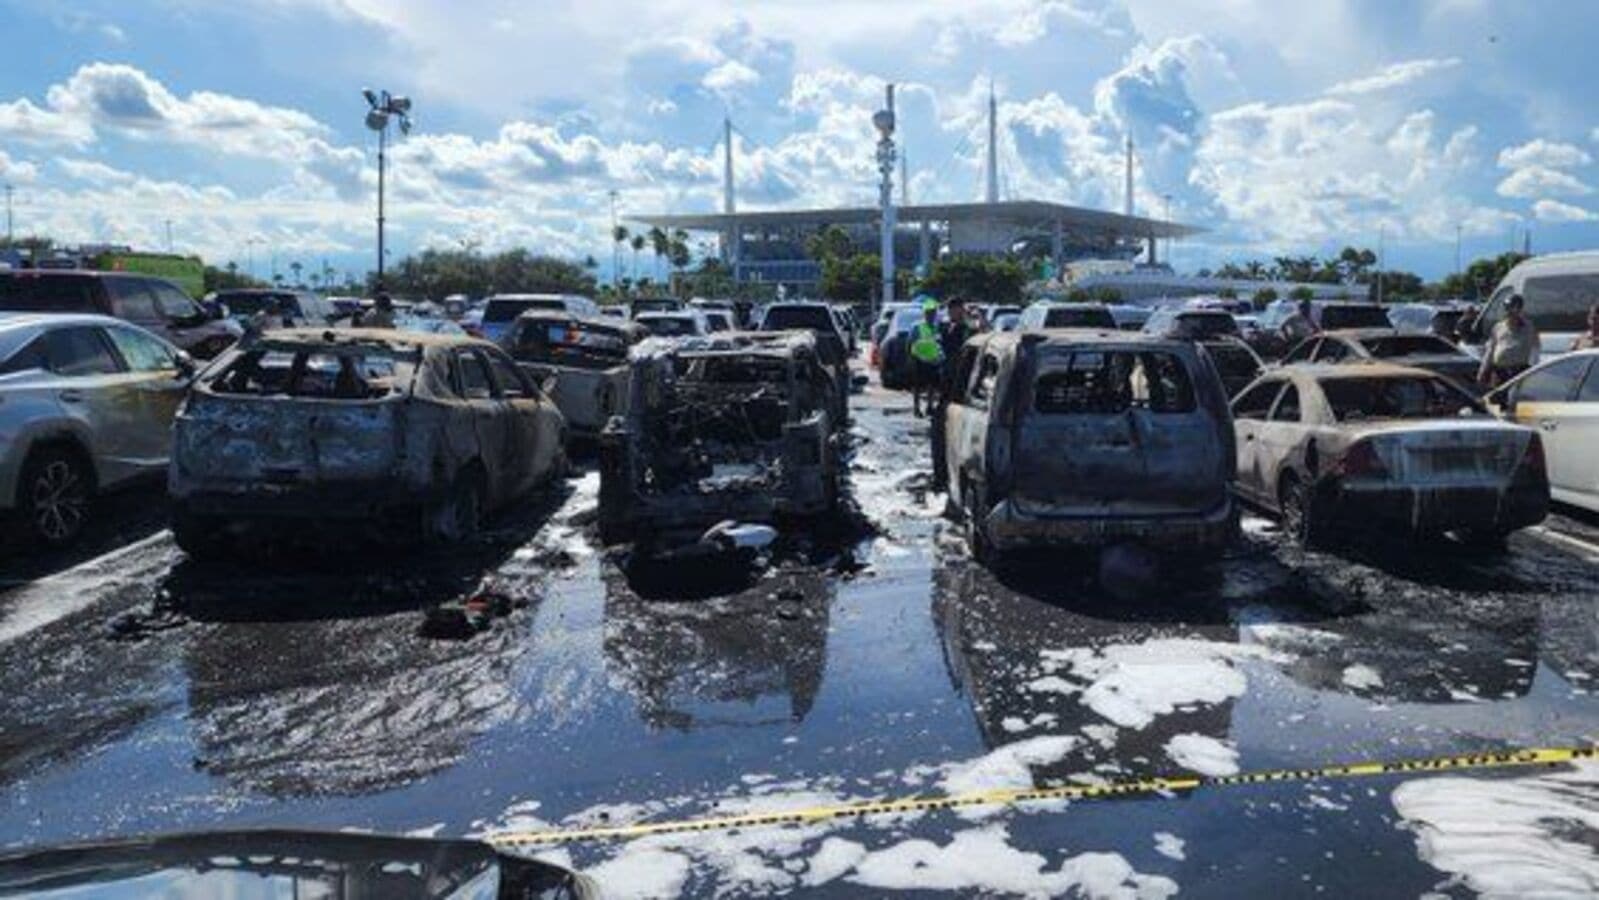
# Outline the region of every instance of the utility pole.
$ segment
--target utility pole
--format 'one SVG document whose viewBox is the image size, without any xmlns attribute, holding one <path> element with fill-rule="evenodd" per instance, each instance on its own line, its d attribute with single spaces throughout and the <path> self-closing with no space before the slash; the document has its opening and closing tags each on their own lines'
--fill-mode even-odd
<svg viewBox="0 0 1599 900">
<path fill-rule="evenodd" d="M 886 107 L 873 114 L 872 121 L 880 136 L 876 155 L 881 177 L 880 190 L 881 230 L 881 262 L 882 284 L 879 303 L 886 304 L 894 300 L 894 241 L 895 211 L 893 203 L 893 177 L 896 159 L 896 152 L 893 136 L 896 125 L 894 107 L 894 84 L 886 85 Z M 878 305 L 872 311 L 874 320 L 882 306 Z"/>
<path fill-rule="evenodd" d="M 391 118 L 398 120 L 401 134 L 409 134 L 411 126 L 410 112 L 412 104 L 410 98 L 392 95 L 386 90 L 377 93 L 370 89 L 363 89 L 362 93 L 370 107 L 364 121 L 368 128 L 378 133 L 378 184 L 376 288 L 383 290 L 385 259 L 385 191 L 386 135 Z"/>
</svg>

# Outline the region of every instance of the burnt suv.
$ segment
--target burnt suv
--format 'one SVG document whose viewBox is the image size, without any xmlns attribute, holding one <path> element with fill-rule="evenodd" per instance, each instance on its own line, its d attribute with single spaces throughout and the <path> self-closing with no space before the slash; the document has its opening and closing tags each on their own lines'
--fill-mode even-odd
<svg viewBox="0 0 1599 900">
<path fill-rule="evenodd" d="M 235 343 L 243 332 L 237 323 L 212 318 L 176 284 L 160 278 L 139 274 L 82 270 L 24 270 L 0 271 L 0 312 L 102 314 L 125 320 L 152 332 L 198 358 L 210 359 Z"/>
<path fill-rule="evenodd" d="M 649 338 L 634 347 L 620 407 L 600 436 L 600 530 L 605 543 L 635 542 L 647 551 L 672 549 L 695 540 L 711 526 L 726 520 L 767 524 L 780 518 L 819 515 L 834 510 L 839 497 L 841 470 L 839 455 L 836 384 L 819 356 L 815 339 L 809 333 L 792 331 L 766 334 L 735 333 L 673 340 Z"/>
</svg>

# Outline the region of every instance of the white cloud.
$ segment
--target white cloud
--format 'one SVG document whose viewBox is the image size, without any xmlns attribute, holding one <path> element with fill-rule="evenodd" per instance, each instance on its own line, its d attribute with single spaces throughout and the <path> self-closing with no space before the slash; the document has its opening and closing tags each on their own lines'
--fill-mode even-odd
<svg viewBox="0 0 1599 900">
<path fill-rule="evenodd" d="M 1533 204 L 1532 209 L 1535 217 L 1541 221 L 1553 223 L 1566 223 L 1599 221 L 1599 214 L 1581 207 L 1550 199 L 1541 199 Z"/>
<path fill-rule="evenodd" d="M 1554 196 L 1584 196 L 1593 192 L 1591 187 L 1568 173 L 1536 165 L 1516 170 L 1499 183 L 1495 191 L 1501 196 L 1527 199 Z"/>
<path fill-rule="evenodd" d="M 93 129 L 86 121 L 37 106 L 24 97 L 8 103 L 0 103 L 0 137 L 26 144 L 84 146 L 94 139 Z"/>
<path fill-rule="evenodd" d="M 38 176 L 38 166 L 31 162 L 11 157 L 6 151 L 0 149 L 0 178 L 7 182 L 30 183 Z"/>
<path fill-rule="evenodd" d="M 1579 147 L 1568 143 L 1554 142 L 1538 138 L 1517 146 L 1508 147 L 1501 151 L 1497 161 L 1500 168 L 1517 169 L 1535 166 L 1550 168 L 1567 168 L 1587 165 L 1592 162 L 1591 156 Z"/>
<path fill-rule="evenodd" d="M 705 74 L 701 81 L 702 85 L 709 90 L 724 97 L 759 83 L 762 78 L 758 72 L 738 60 L 727 60 Z"/>
<path fill-rule="evenodd" d="M 1353 96 L 1392 90 L 1412 83 L 1434 73 L 1454 68 L 1460 65 L 1461 60 L 1457 58 L 1417 59 L 1388 64 L 1369 76 L 1338 82 L 1326 90 L 1329 95 Z"/>
</svg>

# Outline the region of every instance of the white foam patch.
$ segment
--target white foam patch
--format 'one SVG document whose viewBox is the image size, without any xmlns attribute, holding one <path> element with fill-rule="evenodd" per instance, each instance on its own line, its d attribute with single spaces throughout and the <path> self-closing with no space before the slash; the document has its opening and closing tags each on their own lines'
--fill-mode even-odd
<svg viewBox="0 0 1599 900">
<path fill-rule="evenodd" d="M 833 881 L 857 867 L 867 855 L 867 849 L 859 843 L 835 837 L 825 839 L 816 853 L 812 856 L 802 881 L 805 886 L 814 887 Z"/>
<path fill-rule="evenodd" d="M 1230 745 L 1210 736 L 1200 734 L 1188 733 L 1174 736 L 1165 745 L 1164 750 L 1172 760 L 1184 768 L 1208 776 L 1222 776 L 1235 774 L 1239 771 L 1237 751 Z"/>
<path fill-rule="evenodd" d="M 1383 687 L 1383 680 L 1379 672 L 1370 666 L 1362 664 L 1353 664 L 1344 669 L 1341 676 L 1341 680 L 1344 685 L 1356 689 L 1371 689 Z"/>
<path fill-rule="evenodd" d="M 1391 794 L 1394 807 L 1416 833 L 1419 857 L 1434 867 L 1463 879 L 1469 887 L 1486 897 L 1590 897 L 1599 895 L 1599 854 L 1590 839 L 1599 829 L 1599 761 L 1577 761 L 1573 770 L 1506 779 L 1447 776 L 1418 779 L 1401 784 Z"/>
<path fill-rule="evenodd" d="M 626 851 L 614 858 L 590 868 L 585 873 L 602 887 L 605 897 L 612 898 L 672 898 L 680 896 L 687 883 L 691 866 L 689 858 L 680 853 L 651 848 L 639 848 Z"/>
<path fill-rule="evenodd" d="M 1177 861 L 1182 861 L 1186 859 L 1185 847 L 1187 843 L 1181 838 L 1168 832 L 1156 832 L 1154 836 L 1155 851 L 1162 855 Z"/>
<path fill-rule="evenodd" d="M 1024 789 L 1035 785 L 1030 767 L 1048 765 L 1062 760 L 1081 743 L 1077 737 L 1056 735 L 1035 737 L 1003 746 L 979 758 L 952 766 L 941 782 L 941 789 L 948 794 L 960 794 L 1002 789 Z M 970 818 L 993 814 L 997 808 L 967 808 L 960 811 L 962 815 Z"/>
<path fill-rule="evenodd" d="M 1007 830 L 999 824 L 955 833 L 945 846 L 921 839 L 908 840 L 871 853 L 862 860 L 849 880 L 870 887 L 891 890 L 937 890 L 967 894 L 982 893 L 1044 897 L 1072 895 L 1100 898 L 1122 897 L 1155 900 L 1172 896 L 1178 890 L 1176 883 L 1166 877 L 1138 874 L 1122 856 L 1112 853 L 1085 853 L 1068 858 L 1056 870 L 1047 870 L 1044 856 L 1010 847 Z"/>
<path fill-rule="evenodd" d="M 1141 729 L 1158 717 L 1195 704 L 1212 705 L 1243 695 L 1248 682 L 1235 663 L 1252 658 L 1282 661 L 1286 658 L 1267 647 L 1216 642 L 1187 638 L 1166 638 L 1134 644 L 1046 651 L 1043 655 L 1046 669 L 1068 668 L 1071 680 L 1049 673 L 1029 683 L 1031 690 L 1068 693 L 1081 691 L 1083 702 L 1104 718 L 1120 726 Z"/>
</svg>

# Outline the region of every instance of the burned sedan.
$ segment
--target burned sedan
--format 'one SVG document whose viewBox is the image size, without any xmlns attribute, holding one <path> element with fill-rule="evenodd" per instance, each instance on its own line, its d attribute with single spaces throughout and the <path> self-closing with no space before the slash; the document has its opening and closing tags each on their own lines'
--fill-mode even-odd
<svg viewBox="0 0 1599 900">
<path fill-rule="evenodd" d="M 839 493 L 840 471 L 835 381 L 819 358 L 814 336 L 801 332 L 739 333 L 675 340 L 649 339 L 635 346 L 621 407 L 601 435 L 600 529 L 607 544 L 630 540 L 648 550 L 667 549 L 695 540 L 710 527 L 727 520 L 772 523 L 784 518 L 823 514 L 835 508 Z"/>
<path fill-rule="evenodd" d="M 1285 365 L 1308 362 L 1334 364 L 1357 364 L 1378 361 L 1428 370 L 1450 378 L 1471 393 L 1479 393 L 1476 377 L 1479 361 L 1449 341 L 1434 335 L 1405 333 L 1392 329 L 1363 328 L 1329 331 L 1306 338 L 1293 348 L 1282 360 Z"/>
<path fill-rule="evenodd" d="M 1542 521 L 1548 509 L 1549 489 L 1542 445 L 1534 430 L 1493 420 L 1477 400 L 1448 379 L 1431 371 L 1382 363 L 1360 365 L 1303 365 L 1273 370 L 1241 393 L 1233 405 L 1237 445 L 1238 490 L 1248 499 L 1281 516 L 1288 531 L 1309 547 L 1326 542 L 1341 528 L 1387 523 L 1413 534 L 1456 532 L 1467 539 L 1497 546 L 1510 531 Z"/>
<path fill-rule="evenodd" d="M 1217 551 L 1231 542 L 1238 526 L 1231 490 L 1233 447 L 1227 400 L 1218 374 L 1193 343 L 1125 332 L 1082 331 L 986 334 L 967 342 L 956 364 L 955 389 L 944 423 L 951 498 L 964 520 L 973 556 L 986 561 L 1005 551 L 1032 545 L 1103 545 L 1127 541 L 1178 550 Z"/>
<path fill-rule="evenodd" d="M 279 534 L 300 534 L 330 525 L 340 533 L 459 540 L 474 534 L 484 513 L 503 506 L 531 488 L 565 471 L 564 422 L 558 410 L 500 348 L 475 339 L 380 330 L 283 330 L 245 341 L 218 358 L 196 381 L 175 422 L 173 454 L 168 479 L 175 539 L 190 555 L 205 556 L 227 549 L 238 531 L 277 525 Z"/>
<path fill-rule="evenodd" d="M 541 385 L 553 378 L 550 394 L 565 418 L 570 436 L 595 439 L 616 408 L 618 397 L 625 386 L 629 348 L 645 335 L 644 329 L 632 323 L 596 317 L 576 317 L 563 312 L 542 310 L 523 313 L 507 334 L 502 345 L 533 380 Z"/>
</svg>

